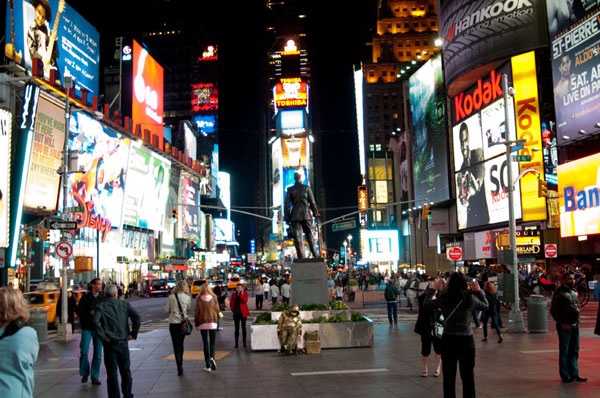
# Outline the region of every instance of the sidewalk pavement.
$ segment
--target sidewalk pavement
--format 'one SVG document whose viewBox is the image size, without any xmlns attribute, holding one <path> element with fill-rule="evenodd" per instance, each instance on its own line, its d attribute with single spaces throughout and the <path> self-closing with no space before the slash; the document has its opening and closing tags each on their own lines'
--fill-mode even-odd
<svg viewBox="0 0 600 398">
<path fill-rule="evenodd" d="M 405 397 L 442 397 L 442 377 L 421 377 L 420 338 L 413 331 L 414 323 L 404 323 L 394 327 L 382 324 L 374 324 L 375 346 L 368 348 L 323 350 L 320 355 L 283 356 L 275 352 L 253 352 L 249 349 L 234 348 L 233 327 L 227 327 L 217 336 L 217 349 L 224 358 L 218 361 L 218 370 L 213 373 L 203 372 L 204 360 L 184 360 L 184 375 L 178 378 L 174 361 L 163 359 L 173 353 L 168 330 L 156 330 L 140 334 L 137 340 L 130 342 L 133 390 L 136 397 L 193 396 L 228 397 L 304 397 L 308 396 L 331 397 L 365 396 L 382 397 L 400 396 Z M 581 376 L 590 377 L 587 383 L 562 384 L 558 375 L 558 340 L 552 323 L 549 332 L 544 334 L 504 334 L 504 343 L 497 344 L 495 331 L 490 331 L 490 342 L 481 343 L 482 329 L 475 329 L 476 357 L 476 389 L 478 397 L 544 398 L 555 397 L 589 397 L 600 396 L 600 375 L 597 370 L 600 359 L 600 338 L 593 335 L 593 328 L 587 327 L 582 329 L 579 365 Z M 101 368 L 101 386 L 80 383 L 78 370 L 80 334 L 76 333 L 74 341 L 64 344 L 56 343 L 54 339 L 41 346 L 38 361 L 35 366 L 35 396 L 47 398 L 86 397 L 107 397 L 104 364 Z M 202 351 L 201 334 L 195 331 L 184 340 L 186 351 Z M 457 396 L 462 396 L 460 378 L 457 374 Z M 434 360 L 430 357 L 429 370 L 433 373 Z M 250 342 L 250 330 L 248 326 L 248 345 Z"/>
</svg>

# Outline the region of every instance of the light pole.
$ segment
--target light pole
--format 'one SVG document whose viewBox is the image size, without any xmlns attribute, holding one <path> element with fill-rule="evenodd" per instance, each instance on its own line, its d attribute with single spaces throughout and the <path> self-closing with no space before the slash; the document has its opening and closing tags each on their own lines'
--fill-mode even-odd
<svg viewBox="0 0 600 398">
<path fill-rule="evenodd" d="M 343 242 L 344 248 L 345 257 L 344 260 L 345 264 L 344 268 L 347 269 L 348 267 L 348 251 L 347 246 L 348 248 L 348 243 L 346 240 Z"/>
<path fill-rule="evenodd" d="M 351 253 L 352 249 L 351 243 L 353 238 L 353 237 L 350 233 L 347 238 L 348 242 L 348 249 Z M 349 266 L 353 265 L 352 264 L 352 262 L 350 262 Z M 350 271 L 350 268 L 347 270 Z"/>
<path fill-rule="evenodd" d="M 513 96 L 516 94 L 513 88 L 508 86 L 508 75 L 502 74 L 502 84 L 504 104 L 506 132 L 506 140 L 504 143 L 506 148 L 508 187 L 509 227 L 510 245 L 512 261 L 512 266 L 514 289 L 514 301 L 509 316 L 509 323 L 508 332 L 524 332 L 523 315 L 519 307 L 519 291 L 518 262 L 516 248 L 516 225 L 514 209 L 514 186 L 512 172 L 512 162 L 511 147 L 519 143 L 519 142 L 513 139 L 509 116 L 508 99 L 509 95 Z"/>
</svg>

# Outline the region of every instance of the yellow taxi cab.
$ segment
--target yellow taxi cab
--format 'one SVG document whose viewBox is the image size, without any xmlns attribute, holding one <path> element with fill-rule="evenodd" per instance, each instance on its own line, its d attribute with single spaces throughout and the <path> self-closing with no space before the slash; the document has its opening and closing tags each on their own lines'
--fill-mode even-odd
<svg viewBox="0 0 600 398">
<path fill-rule="evenodd" d="M 229 290 L 233 290 L 238 286 L 236 285 L 241 284 L 245 287 L 247 286 L 247 282 L 242 278 L 236 275 L 230 277 L 227 282 L 227 289 Z"/>
<path fill-rule="evenodd" d="M 31 308 L 40 308 L 47 311 L 48 324 L 57 327 L 59 322 L 56 310 L 57 304 L 60 294 L 60 290 L 42 291 L 37 291 L 26 293 L 24 295 L 26 300 Z"/>
<path fill-rule="evenodd" d="M 203 279 L 198 279 L 193 281 L 192 284 L 190 293 L 194 299 L 199 293 L 201 285 L 202 285 L 205 283 L 207 283 L 207 280 L 202 278 Z"/>
</svg>

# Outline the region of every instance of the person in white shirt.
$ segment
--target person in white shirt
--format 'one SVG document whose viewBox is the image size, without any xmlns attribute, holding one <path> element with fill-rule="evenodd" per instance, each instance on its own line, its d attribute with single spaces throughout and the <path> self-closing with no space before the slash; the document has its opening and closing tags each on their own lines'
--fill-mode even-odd
<svg viewBox="0 0 600 398">
<path fill-rule="evenodd" d="M 269 290 L 270 292 L 270 287 L 268 281 L 265 279 L 264 278 L 262 285 L 264 296 L 264 300 L 268 300 Z"/>
<path fill-rule="evenodd" d="M 281 286 L 281 290 L 282 302 L 284 303 L 288 303 L 288 305 L 290 301 L 291 289 L 290 285 L 289 285 L 287 280 L 284 280 L 283 285 Z"/>
<path fill-rule="evenodd" d="M 272 302 L 273 305 L 277 303 L 278 298 L 279 294 L 279 289 L 276 284 L 277 283 L 273 283 L 270 287 L 271 298 Z"/>
<path fill-rule="evenodd" d="M 191 301 L 189 289 L 188 285 L 186 281 L 180 280 L 173 289 L 165 307 L 165 312 L 169 313 L 169 329 L 173 346 L 174 354 L 177 366 L 178 374 L 180 377 L 183 373 L 183 364 L 184 342 L 185 334 L 182 333 L 182 323 L 187 316 Z"/>
</svg>

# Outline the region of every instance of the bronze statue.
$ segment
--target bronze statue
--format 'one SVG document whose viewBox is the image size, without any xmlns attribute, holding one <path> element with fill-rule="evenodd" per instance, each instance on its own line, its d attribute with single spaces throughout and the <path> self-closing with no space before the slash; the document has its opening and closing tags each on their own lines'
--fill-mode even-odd
<svg viewBox="0 0 600 398">
<path fill-rule="evenodd" d="M 297 356 L 298 352 L 298 339 L 301 334 L 302 328 L 302 321 L 298 305 L 295 305 L 290 308 L 282 312 L 278 322 L 277 332 L 281 347 L 280 352 L 290 355 L 293 349 Z"/>
<path fill-rule="evenodd" d="M 310 210 L 315 218 L 319 218 L 319 214 L 311 188 L 302 183 L 303 175 L 299 170 L 294 173 L 295 184 L 287 190 L 285 198 L 284 211 L 285 221 L 290 225 L 298 258 L 305 258 L 304 247 L 304 240 L 301 235 L 303 231 L 309 244 L 310 250 L 314 258 L 318 258 L 318 256 L 311 228 L 311 223 L 312 217 L 309 211 Z"/>
</svg>

